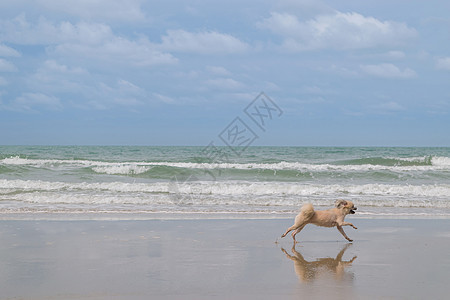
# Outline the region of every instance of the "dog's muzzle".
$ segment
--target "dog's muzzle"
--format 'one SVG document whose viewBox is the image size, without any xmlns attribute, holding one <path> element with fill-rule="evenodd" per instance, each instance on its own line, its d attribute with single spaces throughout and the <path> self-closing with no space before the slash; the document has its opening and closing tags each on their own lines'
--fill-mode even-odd
<svg viewBox="0 0 450 300">
<path fill-rule="evenodd" d="M 350 210 L 350 214 L 355 214 L 355 210 L 357 210 L 357 208 L 355 207 Z"/>
</svg>

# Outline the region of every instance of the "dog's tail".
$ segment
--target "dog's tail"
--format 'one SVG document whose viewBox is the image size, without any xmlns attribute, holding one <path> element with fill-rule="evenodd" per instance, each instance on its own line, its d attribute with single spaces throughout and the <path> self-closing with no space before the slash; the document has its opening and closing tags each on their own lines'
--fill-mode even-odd
<svg viewBox="0 0 450 300">
<path fill-rule="evenodd" d="M 301 209 L 301 213 L 304 217 L 305 219 L 309 220 L 315 213 L 314 209 L 312 204 L 308 203 L 306 204 L 304 204 Z"/>
<path fill-rule="evenodd" d="M 312 204 L 308 203 L 303 205 L 300 211 L 300 215 L 299 213 L 296 218 L 295 223 L 303 223 L 308 221 L 314 216 L 315 212 Z"/>
</svg>

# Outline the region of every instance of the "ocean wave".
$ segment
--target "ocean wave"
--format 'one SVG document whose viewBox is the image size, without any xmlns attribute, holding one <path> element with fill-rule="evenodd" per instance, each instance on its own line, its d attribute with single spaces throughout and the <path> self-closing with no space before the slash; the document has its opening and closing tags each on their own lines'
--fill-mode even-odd
<svg viewBox="0 0 450 300">
<path fill-rule="evenodd" d="M 432 157 L 431 160 L 431 162 L 433 166 L 450 167 L 450 157 Z"/>
<path fill-rule="evenodd" d="M 20 204 L 10 205 L 5 204 L 1 211 L 4 212 L 8 208 L 20 207 L 30 209 L 37 208 L 43 211 L 51 210 L 58 206 L 64 206 L 69 211 L 74 212 L 80 208 L 92 210 L 100 209 L 115 211 L 124 209 L 136 212 L 143 210 L 159 212 L 175 212 L 182 207 L 186 211 L 195 212 L 206 209 L 211 212 L 235 211 L 246 212 L 251 212 L 255 210 L 298 211 L 303 203 L 312 203 L 314 206 L 330 208 L 334 206 L 335 198 L 302 198 L 298 199 L 290 198 L 279 199 L 259 197 L 257 198 L 224 198 L 207 196 L 201 197 L 183 197 L 175 198 L 165 195 L 151 198 L 140 196 L 132 197 L 121 197 L 117 195 L 75 195 L 43 193 L 38 195 L 25 194 L 17 195 L 16 202 L 20 202 Z M 442 200 L 432 201 L 424 199 L 397 199 L 389 198 L 361 199 L 347 198 L 352 200 L 358 208 L 358 214 L 368 211 L 370 207 L 377 208 L 383 208 L 387 210 L 390 208 L 412 208 L 445 209 L 450 210 L 450 202 Z M 367 207 L 367 209 L 361 209 L 361 207 Z M 30 207 L 30 203 L 35 205 Z"/>
<path fill-rule="evenodd" d="M 327 185 L 317 184 L 307 184 L 272 182 L 243 182 L 239 181 L 215 182 L 204 182 L 200 181 L 182 182 L 171 181 L 167 182 L 141 183 L 108 182 L 98 183 L 76 183 L 52 182 L 37 180 L 10 180 L 2 179 L 0 183 L 0 194 L 58 191 L 65 192 L 75 191 L 90 192 L 139 193 L 154 193 L 208 195 L 239 196 L 262 196 L 266 195 L 277 196 L 324 196 L 328 195 L 379 196 L 403 196 L 436 197 L 447 198 L 450 193 L 450 184 L 428 185 L 413 185 L 369 184 L 352 185 L 346 184 L 331 184 Z"/>
<path fill-rule="evenodd" d="M 132 175 L 145 173 L 152 169 L 152 167 L 158 166 L 187 169 L 201 169 L 210 170 L 214 169 L 231 170 L 292 170 L 304 172 L 331 172 L 348 171 L 352 172 L 383 171 L 401 172 L 410 171 L 433 171 L 450 170 L 450 158 L 433 156 L 405 158 L 366 158 L 328 163 L 321 163 L 315 164 L 299 162 L 289 162 L 285 161 L 273 163 L 226 163 L 170 162 L 111 162 L 84 160 L 33 159 L 17 157 L 11 157 L 0 159 L 0 164 L 6 166 L 28 166 L 40 168 L 89 168 L 96 173 L 107 174 Z"/>
<path fill-rule="evenodd" d="M 142 174 L 148 171 L 153 167 L 149 166 L 142 166 L 135 164 L 118 164 L 114 165 L 102 166 L 92 167 L 93 172 L 100 173 L 112 175 L 133 175 Z"/>
<path fill-rule="evenodd" d="M 357 165 L 355 166 L 362 165 L 362 166 L 369 165 L 375 166 L 396 167 L 400 167 L 423 166 L 433 166 L 433 156 L 425 156 L 423 157 L 409 157 L 405 158 L 397 157 L 369 157 L 361 158 L 346 160 L 340 160 L 332 163 L 338 165 Z"/>
</svg>

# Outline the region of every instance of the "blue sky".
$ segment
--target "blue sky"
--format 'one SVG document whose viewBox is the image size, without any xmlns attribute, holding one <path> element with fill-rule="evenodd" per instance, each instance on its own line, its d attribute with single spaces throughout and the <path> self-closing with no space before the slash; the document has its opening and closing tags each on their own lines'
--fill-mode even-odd
<svg viewBox="0 0 450 300">
<path fill-rule="evenodd" d="M 0 144 L 39 144 L 158 145 L 206 145 L 211 141 L 218 141 L 218 135 L 238 116 L 259 136 L 253 145 L 332 146 L 450 146 L 450 5 L 448 1 L 233 1 L 47 0 L 25 1 L 0 1 Z M 245 115 L 244 110 L 262 90 L 284 111 L 281 116 L 272 120 L 264 132 Z"/>
</svg>

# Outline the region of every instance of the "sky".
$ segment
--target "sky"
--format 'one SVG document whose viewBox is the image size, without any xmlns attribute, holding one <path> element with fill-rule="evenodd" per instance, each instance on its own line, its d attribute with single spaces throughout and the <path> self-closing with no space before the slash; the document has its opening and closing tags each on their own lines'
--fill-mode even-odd
<svg viewBox="0 0 450 300">
<path fill-rule="evenodd" d="M 225 134 L 242 126 L 254 134 L 251 145 L 297 146 L 450 146 L 450 1 L 328 1 L 306 0 L 264 1 L 238 1 L 48 0 L 24 1 L 0 1 L 0 145 L 190 145 L 227 144 Z M 264 109 L 264 103 L 277 109 Z M 259 127 L 257 118 L 266 123 Z"/>
</svg>

